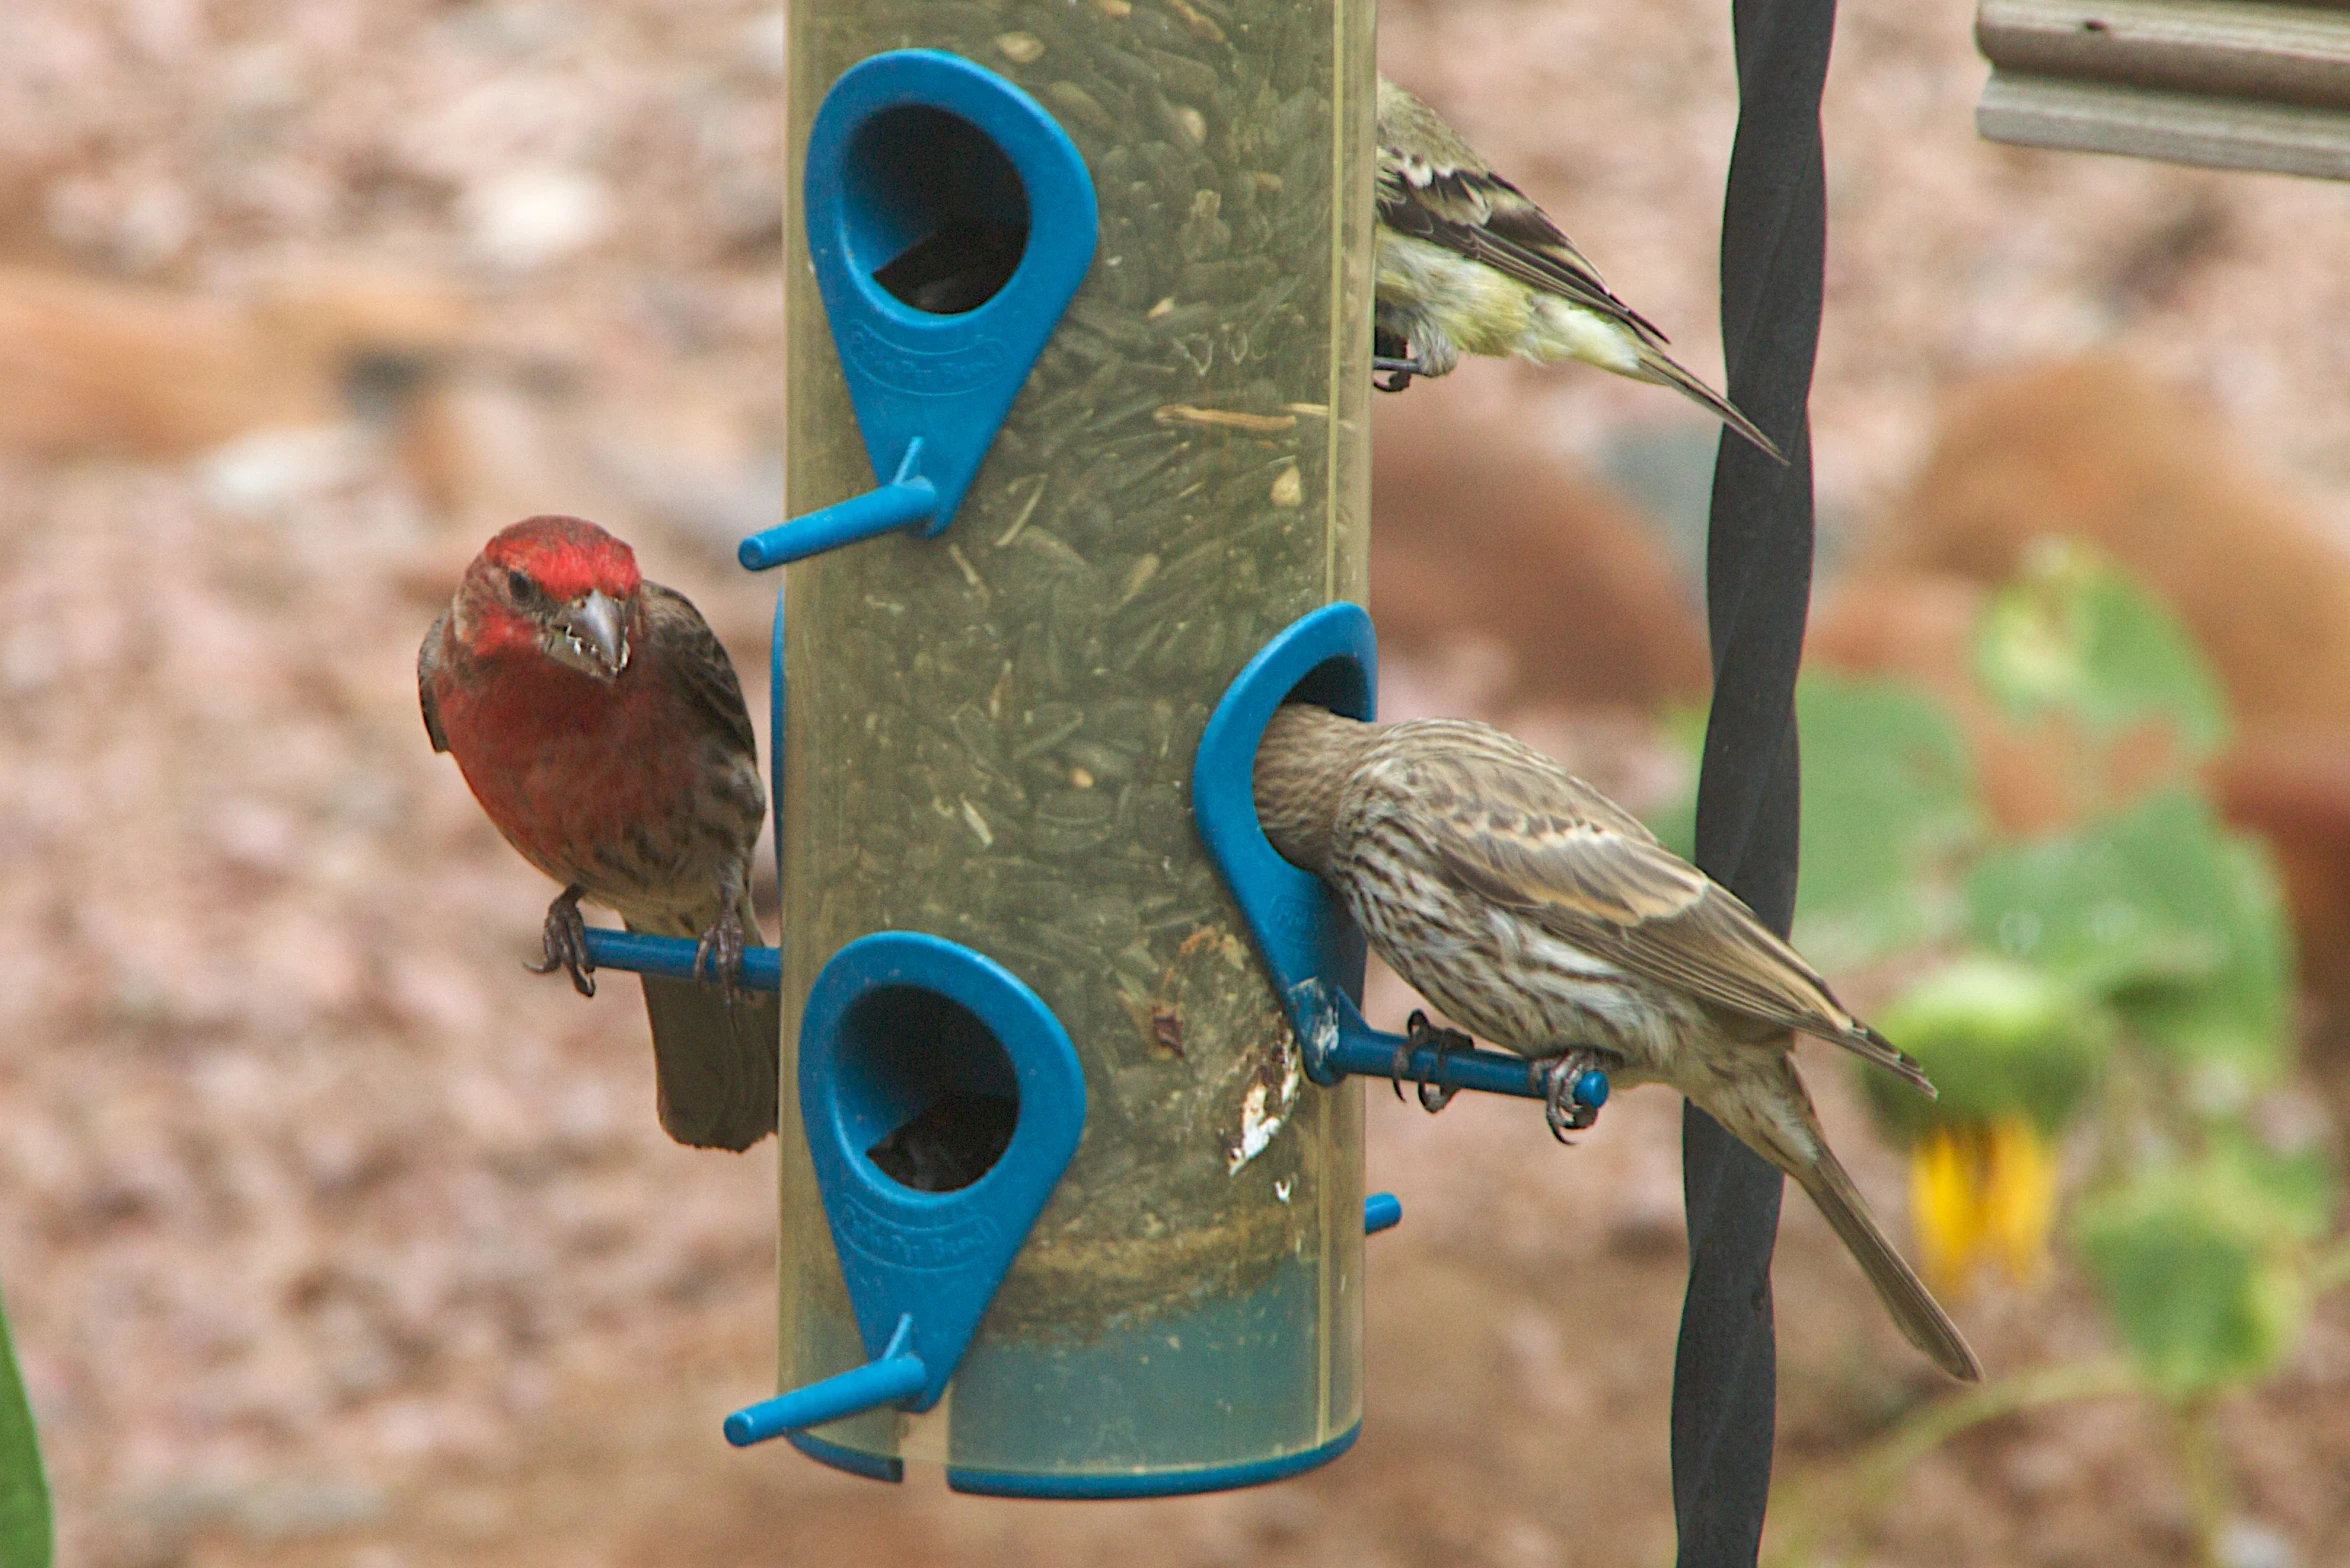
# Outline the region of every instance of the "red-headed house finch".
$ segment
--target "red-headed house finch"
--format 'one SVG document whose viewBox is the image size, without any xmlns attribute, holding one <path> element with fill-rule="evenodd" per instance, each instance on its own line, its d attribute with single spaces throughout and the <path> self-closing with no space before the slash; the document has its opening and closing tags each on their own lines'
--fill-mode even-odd
<svg viewBox="0 0 2350 1568">
<path fill-rule="evenodd" d="M 421 645 L 417 678 L 424 719 L 435 750 L 451 752 L 475 797 L 509 844 L 564 888 L 545 915 L 542 974 L 565 969 L 582 995 L 595 994 L 579 903 L 584 897 L 617 911 L 630 930 L 699 939 L 720 984 L 642 976 L 655 1053 L 660 1124 L 680 1144 L 742 1150 L 776 1129 L 780 998 L 735 990 L 743 944 L 760 930 L 748 895 L 752 858 L 766 810 L 752 729 L 734 670 L 721 644 L 688 599 L 641 577 L 631 547 L 580 518 L 540 515 L 505 528 L 487 543 Z"/>
<path fill-rule="evenodd" d="M 1256 811 L 1275 850 L 1336 888 L 1378 956 L 1455 1021 L 1487 1040 L 1535 1060 L 1548 1082 L 1552 1127 L 1574 1124 L 1560 1103 L 1578 1074 L 1596 1064 L 1622 1084 L 1669 1083 L 1806 1190 L 1862 1268 L 1905 1336 L 1954 1378 L 1979 1381 L 1981 1366 L 1956 1327 L 1888 1240 L 1827 1144 L 1790 1054 L 1796 1032 L 1835 1042 L 1932 1093 L 1920 1069 L 1837 1003 L 1822 979 L 1735 896 L 1662 847 L 1639 821 L 1549 759 L 1485 724 L 1441 719 L 1370 725 L 1306 705 L 1286 705 L 1269 724 L 1253 770 Z"/>
<path fill-rule="evenodd" d="M 1415 374 L 1436 377 L 1450 373 L 1462 353 L 1523 357 L 1538 363 L 1572 359 L 1636 380 L 1673 388 L 1698 403 L 1772 458 L 1783 460 L 1777 446 L 1735 406 L 1664 352 L 1667 337 L 1610 291 L 1594 268 L 1542 209 L 1497 173 L 1429 106 L 1383 76 L 1378 80 L 1377 117 L 1375 325 L 1379 341 L 1377 367 L 1396 376 L 1387 389 L 1398 390 Z"/>
</svg>

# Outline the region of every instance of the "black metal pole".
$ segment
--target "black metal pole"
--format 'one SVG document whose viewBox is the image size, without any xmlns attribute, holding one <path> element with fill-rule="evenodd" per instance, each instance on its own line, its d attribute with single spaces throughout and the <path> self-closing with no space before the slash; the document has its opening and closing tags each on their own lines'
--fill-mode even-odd
<svg viewBox="0 0 2350 1568">
<path fill-rule="evenodd" d="M 1715 683 L 1700 780 L 1696 835 L 1697 862 L 1784 934 L 1791 923 L 1798 861 L 1799 761 L 1792 697 L 1808 605 L 1813 539 L 1812 478 L 1807 406 L 1820 322 L 1825 234 L 1824 172 L 1818 113 L 1834 20 L 1834 0 L 1733 0 L 1740 110 L 1726 194 L 1721 266 L 1722 320 L 1730 397 L 1780 443 L 1790 460 L 1784 468 L 1725 432 L 1716 461 L 1706 581 Z M 1745 1568 L 1756 1561 L 1767 1497 L 1775 1422 L 1775 1352 L 1769 1272 L 1782 1193 L 1781 1176 L 1693 1106 L 1684 1107 L 1684 1184 L 1690 1260 L 1673 1395 L 1671 1440 L 1680 1568 Z"/>
</svg>

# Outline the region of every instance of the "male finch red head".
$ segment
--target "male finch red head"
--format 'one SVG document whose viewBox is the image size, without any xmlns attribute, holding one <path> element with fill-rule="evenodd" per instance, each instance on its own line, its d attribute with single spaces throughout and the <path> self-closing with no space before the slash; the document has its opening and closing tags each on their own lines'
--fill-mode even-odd
<svg viewBox="0 0 2350 1568">
<path fill-rule="evenodd" d="M 1790 1053 L 1797 1032 L 1834 1042 L 1932 1092 L 1918 1067 L 1840 1005 L 1819 975 L 1729 892 L 1661 846 L 1639 821 L 1551 761 L 1486 725 L 1444 719 L 1368 725 L 1311 706 L 1282 707 L 1268 726 L 1255 766 L 1255 807 L 1275 849 L 1336 888 L 1378 956 L 1456 1021 L 1497 1045 L 1547 1063 L 1553 1128 L 1562 1125 L 1561 1095 L 1584 1066 L 1603 1066 L 1618 1083 L 1667 1082 L 1806 1189 L 1865 1272 L 1905 1336 L 1955 1378 L 1979 1380 L 1980 1366 L 1958 1330 L 1885 1237 L 1825 1140 Z"/>
<path fill-rule="evenodd" d="M 779 1008 L 775 996 L 737 994 L 741 949 L 759 931 L 749 898 L 751 858 L 766 813 L 752 730 L 733 668 L 714 634 L 685 597 L 641 577 L 631 548 L 591 522 L 542 515 L 508 526 L 488 542 L 425 637 L 418 660 L 419 699 L 434 749 L 450 752 L 487 815 L 516 850 L 564 888 L 546 913 L 542 973 L 564 968 L 583 995 L 595 993 L 578 903 L 584 897 L 616 910 L 631 930 L 699 939 L 719 981 L 717 986 L 644 976 L 664 1128 L 681 1143 L 741 1150 L 775 1129 Z"/>
</svg>

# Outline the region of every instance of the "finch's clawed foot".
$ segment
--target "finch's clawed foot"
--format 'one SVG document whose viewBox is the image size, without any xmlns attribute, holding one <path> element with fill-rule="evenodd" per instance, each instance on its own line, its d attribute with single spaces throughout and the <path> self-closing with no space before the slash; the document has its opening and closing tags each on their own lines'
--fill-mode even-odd
<svg viewBox="0 0 2350 1568">
<path fill-rule="evenodd" d="M 539 963 L 524 962 L 523 968 L 535 974 L 548 974 L 560 969 L 566 971 L 579 994 L 592 998 L 595 994 L 594 965 L 587 951 L 585 923 L 578 906 L 585 888 L 574 883 L 548 906 L 542 933 L 544 959 Z"/>
<path fill-rule="evenodd" d="M 1408 1017 L 1405 1041 L 1399 1056 L 1399 1060 L 1408 1061 L 1409 1053 L 1432 1046 L 1440 1062 L 1450 1051 L 1473 1049 L 1473 1037 L 1457 1029 L 1441 1028 L 1433 1024 L 1424 1011 L 1416 1010 Z M 1454 1086 L 1422 1082 L 1417 1085 L 1418 1098 L 1423 1108 L 1431 1115 L 1444 1109 L 1457 1092 Z"/>
<path fill-rule="evenodd" d="M 702 935 L 696 949 L 693 967 L 693 978 L 702 980 L 707 965 L 710 978 L 720 986 L 725 1001 L 731 1006 L 741 1001 L 741 984 L 744 937 L 743 926 L 731 907 Z"/>
<path fill-rule="evenodd" d="M 1568 1133 L 1587 1129 L 1594 1124 L 1605 1096 L 1604 1077 L 1600 1079 L 1601 1088 L 1594 1098 L 1582 1091 L 1585 1075 L 1600 1070 L 1600 1057 L 1588 1050 L 1573 1050 L 1548 1060 L 1535 1062 L 1529 1065 L 1529 1080 L 1542 1086 L 1547 1125 L 1560 1142 L 1573 1145 Z"/>
</svg>

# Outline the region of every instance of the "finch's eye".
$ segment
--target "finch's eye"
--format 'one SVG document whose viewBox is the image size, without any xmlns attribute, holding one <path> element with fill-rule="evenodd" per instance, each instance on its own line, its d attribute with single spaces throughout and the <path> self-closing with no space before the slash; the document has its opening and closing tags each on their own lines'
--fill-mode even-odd
<svg viewBox="0 0 2350 1568">
<path fill-rule="evenodd" d="M 527 603 L 536 596 L 536 586 L 527 574 L 519 570 L 509 570 L 507 574 L 507 585 L 510 596 L 517 601 Z"/>
</svg>

